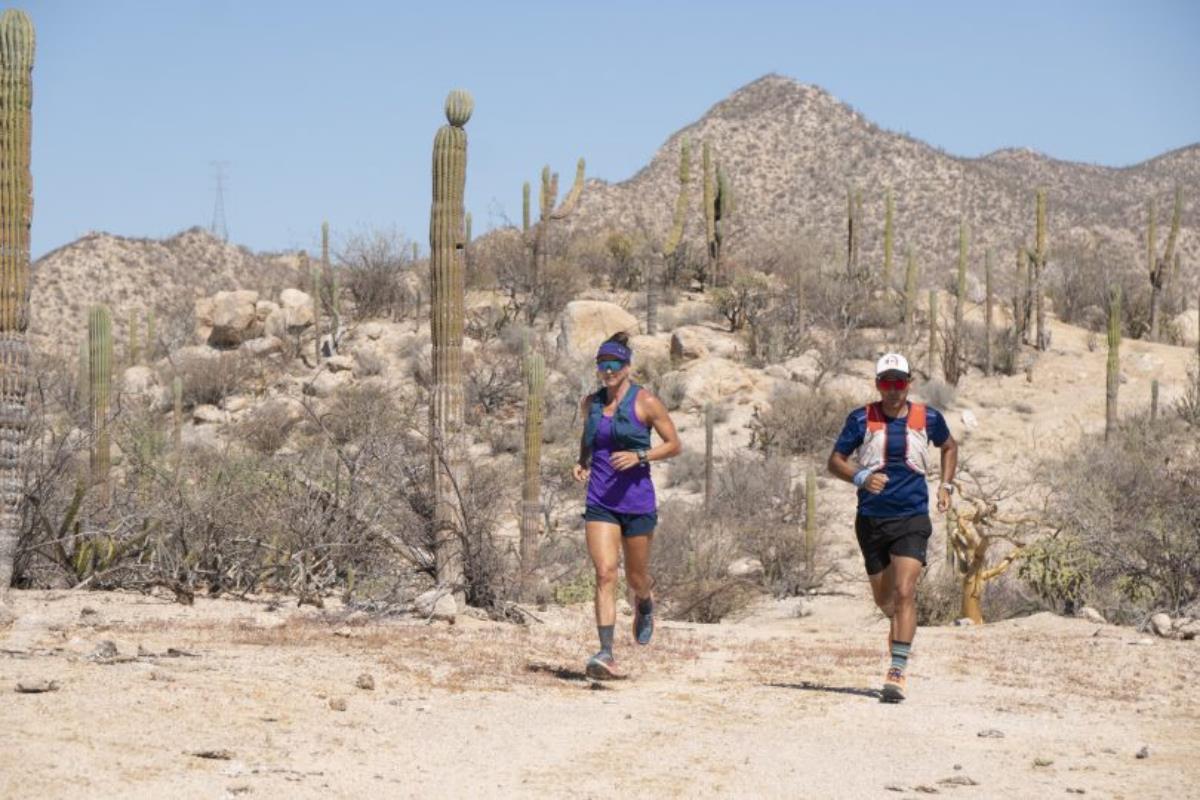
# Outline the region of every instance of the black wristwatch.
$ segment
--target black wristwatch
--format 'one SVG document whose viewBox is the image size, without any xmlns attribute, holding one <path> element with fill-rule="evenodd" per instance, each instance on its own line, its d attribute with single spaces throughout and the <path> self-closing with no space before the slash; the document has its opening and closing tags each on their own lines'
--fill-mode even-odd
<svg viewBox="0 0 1200 800">
<path fill-rule="evenodd" d="M 649 463 L 648 454 L 647 450 L 637 450 L 636 453 L 638 460 L 641 465 L 646 465 Z"/>
</svg>

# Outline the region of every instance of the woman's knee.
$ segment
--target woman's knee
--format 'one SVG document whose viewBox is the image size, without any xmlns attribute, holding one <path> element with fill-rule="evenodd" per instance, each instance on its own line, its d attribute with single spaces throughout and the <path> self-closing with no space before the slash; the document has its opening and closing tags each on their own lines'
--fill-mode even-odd
<svg viewBox="0 0 1200 800">
<path fill-rule="evenodd" d="M 618 566 L 615 562 L 611 564 L 595 564 L 596 582 L 598 587 L 607 587 L 616 585 L 618 578 Z"/>
</svg>

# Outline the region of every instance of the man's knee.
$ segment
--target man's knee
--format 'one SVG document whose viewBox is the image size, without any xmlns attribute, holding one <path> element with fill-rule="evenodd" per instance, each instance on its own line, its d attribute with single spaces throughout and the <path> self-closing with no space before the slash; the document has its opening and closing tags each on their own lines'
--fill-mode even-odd
<svg viewBox="0 0 1200 800">
<path fill-rule="evenodd" d="M 915 604 L 916 594 L 916 586 L 915 582 L 911 583 L 906 582 L 897 585 L 894 590 L 893 597 L 893 603 L 896 607 L 909 606 Z"/>
</svg>

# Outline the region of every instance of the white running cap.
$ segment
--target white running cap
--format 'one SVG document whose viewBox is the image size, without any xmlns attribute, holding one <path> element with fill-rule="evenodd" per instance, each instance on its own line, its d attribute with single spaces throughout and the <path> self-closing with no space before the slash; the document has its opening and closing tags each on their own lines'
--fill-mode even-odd
<svg viewBox="0 0 1200 800">
<path fill-rule="evenodd" d="M 888 372 L 901 372 L 905 374 L 910 374 L 909 365 L 905 357 L 897 353 L 887 353 L 878 360 L 876 366 L 876 373 L 877 377 Z"/>
</svg>

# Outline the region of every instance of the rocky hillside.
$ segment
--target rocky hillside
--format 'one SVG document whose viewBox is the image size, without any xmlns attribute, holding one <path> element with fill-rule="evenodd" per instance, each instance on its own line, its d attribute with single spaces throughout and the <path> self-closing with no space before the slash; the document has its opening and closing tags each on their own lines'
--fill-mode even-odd
<svg viewBox="0 0 1200 800">
<path fill-rule="evenodd" d="M 32 295 L 32 332 L 37 346 L 44 351 L 75 350 L 86 330 L 87 308 L 100 302 L 113 310 L 115 337 L 124 342 L 130 312 L 142 315 L 152 310 L 156 313 L 160 335 L 168 346 L 178 346 L 191 335 L 194 300 L 221 290 L 248 288 L 272 293 L 296 282 L 294 255 L 257 254 L 217 239 L 203 229 L 194 228 L 163 240 L 126 238 L 103 233 L 92 233 L 42 257 L 33 266 Z"/>
<path fill-rule="evenodd" d="M 1021 240 L 1032 238 L 1035 188 L 1043 185 L 1049 192 L 1051 246 L 1082 237 L 1110 244 L 1109 257 L 1133 265 L 1143 258 L 1147 199 L 1158 198 L 1162 239 L 1175 183 L 1184 188 L 1185 210 L 1180 245 L 1185 266 L 1200 259 L 1200 144 L 1184 148 L 1131 167 L 1113 168 L 1059 161 L 1025 149 L 1001 150 L 978 159 L 958 158 L 908 136 L 884 130 L 824 90 L 770 74 L 733 93 L 695 122 L 670 136 L 647 166 L 626 181 L 613 184 L 592 180 L 572 221 L 577 230 L 588 232 L 634 227 L 639 218 L 660 235 L 667 230 L 678 187 L 678 160 L 682 140 L 709 141 L 732 180 L 737 206 L 731 253 L 751 242 L 787 240 L 800 234 L 832 248 L 842 246 L 847 186 L 862 190 L 866 220 L 862 255 L 871 262 L 881 263 L 885 189 L 891 186 L 895 196 L 897 253 L 912 245 L 924 269 L 949 269 L 957 254 L 957 224 L 963 214 L 971 224 L 975 245 L 996 248 L 998 256 L 1010 254 Z M 703 236 L 699 182 L 693 178 L 687 236 L 698 247 Z M 700 147 L 693 146 L 693 177 L 700 174 Z"/>
</svg>

